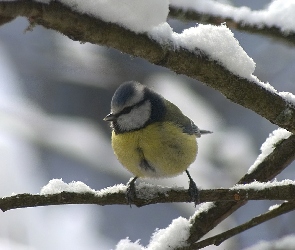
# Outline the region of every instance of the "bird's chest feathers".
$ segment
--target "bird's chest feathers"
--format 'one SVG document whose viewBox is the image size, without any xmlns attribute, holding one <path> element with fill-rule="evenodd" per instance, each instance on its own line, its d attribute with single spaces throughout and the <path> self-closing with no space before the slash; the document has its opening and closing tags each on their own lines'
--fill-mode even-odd
<svg viewBox="0 0 295 250">
<path fill-rule="evenodd" d="M 130 172 L 139 177 L 167 177 L 176 175 L 186 170 L 191 163 L 195 160 L 197 149 L 196 139 L 195 136 L 183 133 L 181 129 L 169 122 L 165 123 L 158 122 L 150 125 L 140 130 L 118 134 L 113 133 L 112 138 L 112 145 L 115 153 L 119 160 Z"/>
</svg>

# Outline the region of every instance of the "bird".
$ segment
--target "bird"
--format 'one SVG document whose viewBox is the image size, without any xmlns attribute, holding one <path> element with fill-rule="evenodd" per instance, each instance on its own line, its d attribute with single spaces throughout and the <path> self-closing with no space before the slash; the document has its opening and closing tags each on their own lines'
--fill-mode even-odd
<svg viewBox="0 0 295 250">
<path fill-rule="evenodd" d="M 178 107 L 150 88 L 136 81 L 128 81 L 121 84 L 116 90 L 111 101 L 111 111 L 103 120 L 109 122 L 112 130 L 111 142 L 114 153 L 121 164 L 135 176 L 127 183 L 126 197 L 127 201 L 130 205 L 136 199 L 136 192 L 135 183 L 138 178 L 166 178 L 173 177 L 185 172 L 189 179 L 189 187 L 188 192 L 195 205 L 199 203 L 199 191 L 187 168 L 195 161 L 198 149 L 197 140 L 201 135 L 212 133 L 211 131 L 199 129 L 192 120 L 185 116 Z"/>
</svg>

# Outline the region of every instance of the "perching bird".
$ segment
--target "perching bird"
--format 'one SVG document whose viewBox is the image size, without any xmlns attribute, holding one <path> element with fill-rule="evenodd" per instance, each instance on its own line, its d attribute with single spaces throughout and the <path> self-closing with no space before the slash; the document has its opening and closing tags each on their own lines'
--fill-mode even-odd
<svg viewBox="0 0 295 250">
<path fill-rule="evenodd" d="M 206 130 L 201 130 L 186 116 L 182 113 L 178 107 L 166 99 L 149 88 L 135 81 L 129 81 L 120 85 L 113 95 L 111 103 L 111 113 L 104 118 L 105 121 L 111 122 L 112 132 L 112 145 L 114 152 L 121 164 L 131 172 L 135 177 L 128 184 L 126 196 L 129 204 L 135 197 L 135 182 L 137 178 L 151 177 L 152 178 L 163 178 L 175 176 L 185 171 L 189 179 L 189 193 L 193 202 L 198 203 L 198 189 L 187 169 L 196 157 L 198 148 L 196 139 L 203 134 L 212 133 Z"/>
</svg>

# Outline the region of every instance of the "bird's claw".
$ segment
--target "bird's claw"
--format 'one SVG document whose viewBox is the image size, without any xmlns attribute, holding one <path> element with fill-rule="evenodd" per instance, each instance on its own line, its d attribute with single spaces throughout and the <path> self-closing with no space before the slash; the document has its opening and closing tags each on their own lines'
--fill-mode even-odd
<svg viewBox="0 0 295 250">
<path fill-rule="evenodd" d="M 189 187 L 188 191 L 191 198 L 191 201 L 194 202 L 195 206 L 199 204 L 200 202 L 199 194 L 199 190 L 194 181 L 192 180 L 190 180 L 189 185 Z"/>
<path fill-rule="evenodd" d="M 131 179 L 127 184 L 126 194 L 126 198 L 127 202 L 130 206 L 131 208 L 131 203 L 135 200 L 136 196 L 135 182 L 137 178 L 138 177 L 135 177 Z"/>
<path fill-rule="evenodd" d="M 188 171 L 185 172 L 187 173 L 189 180 L 189 187 L 188 192 L 191 198 L 191 201 L 194 202 L 195 206 L 199 204 L 200 203 L 199 190 L 196 184 L 190 175 Z"/>
</svg>

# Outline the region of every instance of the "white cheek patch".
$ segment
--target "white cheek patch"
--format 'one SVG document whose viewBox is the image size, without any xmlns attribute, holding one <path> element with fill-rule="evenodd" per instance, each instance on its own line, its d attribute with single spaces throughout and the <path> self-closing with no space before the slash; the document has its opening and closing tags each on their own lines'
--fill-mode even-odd
<svg viewBox="0 0 295 250">
<path fill-rule="evenodd" d="M 117 122 L 120 128 L 127 131 L 140 128 L 149 120 L 151 113 L 151 105 L 150 101 L 146 101 L 141 105 L 137 107 L 135 107 L 127 114 L 123 114 L 118 117 Z"/>
</svg>

